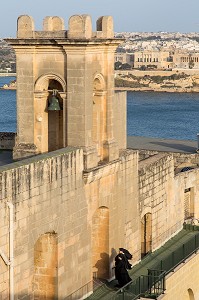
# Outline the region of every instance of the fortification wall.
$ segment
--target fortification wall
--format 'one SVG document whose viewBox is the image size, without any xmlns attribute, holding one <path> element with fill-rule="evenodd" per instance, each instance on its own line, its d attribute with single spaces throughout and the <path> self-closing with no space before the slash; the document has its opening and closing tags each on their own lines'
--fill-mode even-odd
<svg viewBox="0 0 199 300">
<path fill-rule="evenodd" d="M 0 168 L 1 185 L 0 190 L 1 208 L 0 229 L 0 248 L 9 258 L 9 235 L 10 219 L 8 202 L 14 206 L 14 289 L 15 297 L 47 295 L 49 299 L 54 297 L 60 299 L 81 299 L 92 292 L 92 278 L 95 271 L 99 275 L 104 265 L 108 267 L 106 278 L 114 277 L 112 268 L 114 258 L 120 246 L 128 247 L 135 255 L 134 259 L 138 260 L 140 256 L 139 247 L 138 209 L 137 171 L 137 152 L 127 151 L 115 162 L 89 170 L 83 172 L 83 150 L 73 148 L 65 148 L 15 163 Z M 9 269 L 0 257 L 1 274 L 0 279 L 0 292 L 4 299 L 8 298 L 9 284 Z M 108 212 L 107 223 L 103 221 L 106 212 Z M 99 232 L 96 228 L 97 221 L 101 227 Z M 95 241 L 101 248 L 92 246 Z M 95 262 L 95 269 L 92 267 Z"/>
<path fill-rule="evenodd" d="M 177 213 L 174 219 L 170 216 L 176 213 L 173 209 L 171 204 L 175 193 L 174 188 L 174 168 L 172 156 L 173 155 L 159 154 L 149 157 L 149 158 L 139 162 L 139 178 L 140 204 L 141 220 L 146 214 L 150 213 L 152 217 L 151 224 L 152 246 L 153 251 L 154 250 L 159 247 L 167 240 L 177 231 L 182 228 L 183 220 L 179 220 Z"/>
<path fill-rule="evenodd" d="M 9 238 L 8 240 L 9 220 L 8 209 L 5 203 L 10 202 L 14 204 L 14 276 L 15 296 L 20 297 L 30 295 L 35 295 L 47 293 L 48 298 L 57 296 L 59 285 L 59 299 L 63 299 L 66 296 L 79 289 L 90 282 L 91 276 L 89 265 L 90 255 L 90 240 L 89 229 L 87 226 L 87 206 L 83 189 L 82 173 L 83 169 L 83 155 L 82 150 L 69 149 L 65 149 L 38 157 L 1 167 L 0 171 L 1 179 L 1 205 L 6 209 L 1 209 L 0 227 L 4 229 L 1 230 L 0 247 L 8 256 Z M 1 277 L 0 285 L 1 289 L 0 293 L 5 299 L 8 289 L 9 279 L 8 270 L 1 259 Z M 47 235 L 47 239 L 45 244 L 38 240 Z M 51 242 L 48 234 L 55 237 L 54 243 Z M 51 282 L 46 285 L 46 278 L 50 276 Z M 38 258 L 39 263 L 37 263 L 37 257 L 39 252 L 41 254 Z M 47 270 L 43 265 L 48 264 Z M 86 291 L 80 291 L 81 294 Z"/>
<path fill-rule="evenodd" d="M 199 178 L 199 170 L 197 166 L 198 158 L 197 154 L 190 155 L 177 153 L 168 154 L 162 153 L 157 154 L 153 153 L 153 155 L 139 162 L 139 174 L 140 204 L 141 218 L 148 213 L 152 213 L 152 248 L 153 250 L 159 247 L 175 233 L 181 229 L 184 221 L 187 218 L 193 217 L 198 219 L 199 215 L 199 205 L 197 200 L 199 196 L 199 190 L 198 186 Z M 184 172 L 178 172 L 184 167 L 192 164 L 193 168 Z M 179 169 L 177 172 L 177 165 Z"/>
<path fill-rule="evenodd" d="M 167 300 L 176 299 L 186 300 L 187 299 L 199 299 L 199 289 L 198 285 L 199 271 L 198 264 L 199 266 L 199 254 L 194 254 L 191 258 L 181 265 L 173 272 L 168 275 L 166 279 L 166 290 L 164 295 L 162 295 L 161 299 Z"/>
</svg>

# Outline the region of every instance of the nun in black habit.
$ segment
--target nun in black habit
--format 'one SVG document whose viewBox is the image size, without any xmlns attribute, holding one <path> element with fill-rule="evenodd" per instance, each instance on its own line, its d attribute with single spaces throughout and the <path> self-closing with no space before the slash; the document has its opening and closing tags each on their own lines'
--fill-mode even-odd
<svg viewBox="0 0 199 300">
<path fill-rule="evenodd" d="M 123 256 L 122 254 L 118 254 L 115 259 L 115 277 L 118 281 L 118 287 L 122 287 L 131 281 L 131 279 L 126 268 L 126 264 L 123 258 Z"/>
</svg>

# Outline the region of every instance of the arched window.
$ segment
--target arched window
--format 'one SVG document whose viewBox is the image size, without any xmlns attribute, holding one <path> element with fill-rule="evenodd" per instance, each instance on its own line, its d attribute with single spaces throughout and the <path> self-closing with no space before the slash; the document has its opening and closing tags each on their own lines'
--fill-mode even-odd
<svg viewBox="0 0 199 300">
<path fill-rule="evenodd" d="M 98 208 L 93 217 L 92 228 L 92 260 L 93 274 L 95 278 L 108 279 L 109 277 L 109 209 L 106 207 L 101 207 L 99 208 Z"/>
<path fill-rule="evenodd" d="M 58 265 L 57 242 L 57 234 L 53 233 L 46 233 L 41 236 L 37 241 L 34 248 L 34 268 L 33 287 L 33 291 L 34 299 L 56 299 L 57 295 L 57 287 L 58 289 L 57 282 L 58 277 L 57 270 Z"/>
</svg>

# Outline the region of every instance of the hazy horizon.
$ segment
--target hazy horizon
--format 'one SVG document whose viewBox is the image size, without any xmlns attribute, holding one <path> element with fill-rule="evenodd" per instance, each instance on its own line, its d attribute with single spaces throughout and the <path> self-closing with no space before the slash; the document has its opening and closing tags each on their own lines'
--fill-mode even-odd
<svg viewBox="0 0 199 300">
<path fill-rule="evenodd" d="M 0 31 L 0 37 L 16 37 L 17 19 L 21 15 L 28 15 L 32 16 L 35 22 L 35 30 L 42 30 L 42 25 L 43 19 L 47 16 L 59 16 L 63 18 L 65 22 L 65 28 L 67 31 L 68 25 L 68 20 L 71 15 L 78 14 L 87 14 L 91 15 L 93 24 L 93 29 L 95 32 L 95 23 L 98 17 L 105 15 L 112 15 L 114 20 L 114 32 L 178 32 L 182 33 L 199 32 L 199 15 L 198 17 L 199 4 L 199 0 L 190 0 L 188 3 L 184 0 L 177 0 L 164 2 L 160 0 L 143 0 L 140 4 L 138 1 L 128 0 L 119 1 L 115 0 L 103 0 L 99 1 L 93 0 L 59 0 L 55 1 L 49 0 L 36 0 L 29 2 L 26 0 L 20 0 L 20 4 L 17 0 L 11 0 L 8 2 L 4 2 L 1 6 Z"/>
</svg>

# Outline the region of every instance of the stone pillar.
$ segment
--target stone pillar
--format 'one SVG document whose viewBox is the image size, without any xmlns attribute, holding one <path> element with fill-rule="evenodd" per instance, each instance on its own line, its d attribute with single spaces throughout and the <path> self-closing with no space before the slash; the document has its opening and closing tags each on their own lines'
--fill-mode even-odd
<svg viewBox="0 0 199 300">
<path fill-rule="evenodd" d="M 16 48 L 15 47 L 17 66 L 17 135 L 16 142 L 15 146 L 13 150 L 13 159 L 19 159 L 21 155 L 22 157 L 31 156 L 37 153 L 37 148 L 34 142 L 34 47 L 30 47 L 25 50 L 20 46 Z"/>
<path fill-rule="evenodd" d="M 42 153 L 44 152 L 48 152 L 48 117 L 47 104 L 48 92 L 37 92 L 36 94 L 35 92 L 34 109 L 34 116 L 35 114 L 34 121 L 35 125 L 34 138 L 35 144 L 37 147 L 38 152 Z"/>
</svg>

